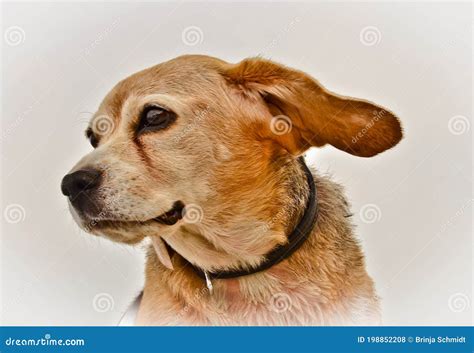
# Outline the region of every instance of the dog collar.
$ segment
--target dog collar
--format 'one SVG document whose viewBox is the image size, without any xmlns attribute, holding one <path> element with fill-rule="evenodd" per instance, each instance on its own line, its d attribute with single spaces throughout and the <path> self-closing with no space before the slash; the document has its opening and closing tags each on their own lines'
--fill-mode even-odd
<svg viewBox="0 0 474 353">
<path fill-rule="evenodd" d="M 292 232 L 288 236 L 288 242 L 275 248 L 266 255 L 264 261 L 258 266 L 253 268 L 237 270 L 227 270 L 211 272 L 202 269 L 190 263 L 189 264 L 200 277 L 206 281 L 206 284 L 210 291 L 212 291 L 212 280 L 217 279 L 227 279 L 245 276 L 264 271 L 275 265 L 292 255 L 304 242 L 309 237 L 317 219 L 317 194 L 315 184 L 311 172 L 305 163 L 302 156 L 299 161 L 304 170 L 309 188 L 309 195 L 306 207 L 303 216 Z"/>
</svg>

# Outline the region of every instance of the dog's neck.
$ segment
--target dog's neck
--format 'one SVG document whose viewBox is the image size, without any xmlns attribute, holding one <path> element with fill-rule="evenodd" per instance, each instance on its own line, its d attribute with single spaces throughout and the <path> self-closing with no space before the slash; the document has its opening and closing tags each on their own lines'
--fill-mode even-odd
<svg viewBox="0 0 474 353">
<path fill-rule="evenodd" d="M 299 161 L 305 173 L 309 191 L 307 204 L 300 221 L 287 237 L 287 241 L 283 244 L 274 247 L 270 252 L 266 253 L 263 261 L 256 267 L 241 269 L 235 269 L 221 270 L 210 272 L 202 269 L 192 264 L 190 264 L 198 275 L 205 280 L 209 288 L 212 289 L 212 280 L 219 279 L 228 279 L 240 277 L 258 273 L 269 269 L 289 257 L 300 248 L 310 235 L 317 219 L 317 195 L 316 188 L 312 173 L 308 168 L 303 158 L 300 158 Z M 270 230 L 269 224 L 265 229 Z M 270 221 L 274 222 L 274 218 Z"/>
<path fill-rule="evenodd" d="M 349 205 L 345 199 L 342 188 L 328 179 L 315 175 L 318 198 L 318 216 L 317 221 L 310 235 L 299 250 L 285 260 L 264 271 L 248 276 L 213 281 L 213 290 L 210 294 L 205 283 L 182 256 L 177 253 L 172 257 L 174 270 L 170 270 L 161 264 L 152 247 L 148 254 L 144 295 L 138 322 L 142 324 L 192 324 L 212 324 L 218 322 L 222 324 L 268 324 L 268 322 L 284 324 L 323 322 L 339 309 L 332 304 L 339 303 L 345 307 L 347 298 L 354 296 L 359 299 L 374 292 L 370 280 L 363 280 L 366 275 L 363 254 L 356 240 L 353 236 Z M 303 172 L 299 181 L 295 179 L 295 188 L 288 191 L 286 200 L 290 202 L 290 195 L 299 195 L 303 198 L 295 203 L 299 203 L 299 208 L 293 207 L 299 214 L 291 225 L 287 221 L 288 231 L 294 228 L 305 209 L 307 193 Z M 270 318 L 275 312 L 275 300 L 291 297 L 291 309 L 282 313 L 276 307 L 276 317 Z M 223 264 L 227 263 L 219 257 Z"/>
<path fill-rule="evenodd" d="M 241 184 L 237 190 L 227 183 L 218 183 L 227 186 L 226 190 L 217 190 L 216 193 L 227 196 L 228 202 L 209 203 L 204 212 L 203 217 L 200 223 L 182 225 L 174 231 L 162 235 L 163 239 L 181 256 L 195 266 L 205 271 L 214 272 L 237 269 L 243 270 L 258 267 L 272 249 L 288 241 L 288 236 L 295 228 L 305 211 L 309 195 L 309 188 L 304 169 L 300 163 L 292 156 L 263 168 L 267 172 L 250 180 L 246 185 Z M 247 193 L 245 188 L 255 188 Z"/>
<path fill-rule="evenodd" d="M 278 167 L 271 165 L 264 169 L 269 175 L 259 176 L 261 188 L 247 194 L 250 200 L 241 197 L 219 207 L 224 216 L 212 217 L 205 212 L 201 223 L 180 226 L 176 232 L 167 234 L 162 237 L 176 251 L 172 256 L 173 270 L 166 269 L 158 260 L 155 253 L 151 249 L 147 267 L 147 287 L 156 283 L 156 276 L 160 276 L 170 287 L 171 292 L 180 298 L 189 293 L 199 293 L 209 287 L 203 279 L 199 277 L 192 265 L 201 269 L 213 272 L 226 270 L 257 268 L 272 249 L 287 242 L 287 237 L 299 223 L 308 205 L 309 191 L 308 179 L 303 166 L 293 157 L 277 163 Z M 264 271 L 259 272 L 251 276 L 243 276 L 231 279 L 212 280 L 213 297 L 224 296 L 229 299 L 265 297 L 271 294 L 273 290 L 281 285 L 292 271 L 291 261 L 300 261 L 297 250 L 287 261 L 281 262 Z M 192 302 L 196 298 L 183 298 Z M 239 191 L 231 188 L 228 193 Z M 193 288 L 192 292 L 184 289 Z"/>
</svg>

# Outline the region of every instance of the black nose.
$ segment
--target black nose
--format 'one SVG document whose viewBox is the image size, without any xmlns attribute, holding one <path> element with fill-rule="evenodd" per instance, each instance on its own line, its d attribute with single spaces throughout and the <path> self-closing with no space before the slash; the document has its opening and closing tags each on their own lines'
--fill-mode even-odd
<svg viewBox="0 0 474 353">
<path fill-rule="evenodd" d="M 84 191 L 89 191 L 95 188 L 99 185 L 101 176 L 101 172 L 97 170 L 93 169 L 81 169 L 65 176 L 62 181 L 61 186 L 61 190 L 64 195 L 72 199 L 76 198 L 78 194 Z"/>
</svg>

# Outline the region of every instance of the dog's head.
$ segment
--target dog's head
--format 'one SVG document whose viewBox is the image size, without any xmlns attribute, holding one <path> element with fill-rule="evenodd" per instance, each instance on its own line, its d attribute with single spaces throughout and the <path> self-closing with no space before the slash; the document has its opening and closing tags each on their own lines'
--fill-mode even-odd
<svg viewBox="0 0 474 353">
<path fill-rule="evenodd" d="M 279 191 L 277 175 L 283 160 L 293 160 L 311 146 L 331 145 L 350 154 L 365 157 L 373 156 L 396 145 L 402 136 L 400 122 L 391 112 L 370 102 L 339 96 L 327 91 L 308 75 L 264 59 L 248 59 L 234 65 L 208 56 L 183 56 L 134 74 L 117 84 L 105 98 L 85 133 L 95 149 L 79 161 L 63 180 L 62 191 L 68 197 L 76 221 L 91 233 L 104 235 L 118 241 L 134 243 L 149 235 L 161 235 L 183 226 L 189 226 L 185 241 L 207 234 L 214 234 L 196 244 L 210 243 L 229 252 L 233 250 L 257 251 L 256 240 L 240 238 L 249 234 L 246 229 L 271 217 Z M 203 231 L 220 227 L 222 236 Z M 260 246 L 266 241 L 262 235 Z"/>
</svg>

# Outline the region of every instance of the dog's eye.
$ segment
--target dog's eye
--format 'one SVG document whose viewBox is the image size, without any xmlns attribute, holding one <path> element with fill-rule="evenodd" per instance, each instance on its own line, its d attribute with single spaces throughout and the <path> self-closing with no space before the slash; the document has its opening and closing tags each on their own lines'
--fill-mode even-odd
<svg viewBox="0 0 474 353">
<path fill-rule="evenodd" d="M 86 131 L 86 136 L 89 140 L 93 148 L 96 148 L 98 145 L 99 141 L 96 135 L 93 133 L 92 128 L 88 128 Z"/>
<path fill-rule="evenodd" d="M 145 109 L 142 114 L 137 131 L 138 133 L 161 130 L 166 128 L 176 120 L 176 114 L 173 112 L 160 107 L 152 106 Z"/>
</svg>

